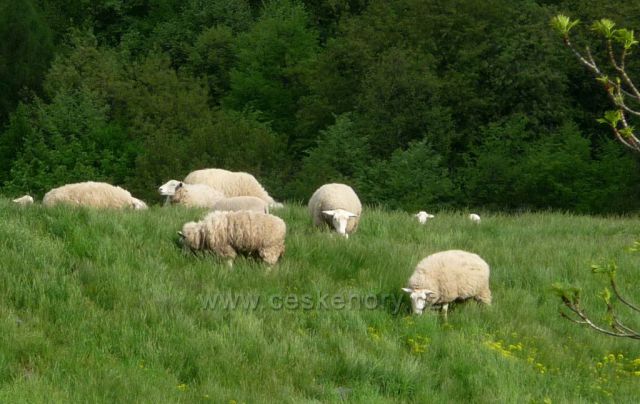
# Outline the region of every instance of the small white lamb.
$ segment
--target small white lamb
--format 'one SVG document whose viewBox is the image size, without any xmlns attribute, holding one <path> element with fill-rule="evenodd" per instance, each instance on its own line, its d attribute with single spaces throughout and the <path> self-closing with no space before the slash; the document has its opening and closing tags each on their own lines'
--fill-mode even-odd
<svg viewBox="0 0 640 404">
<path fill-rule="evenodd" d="M 210 213 L 202 220 L 198 222 L 189 222 L 183 225 L 182 231 L 178 232 L 183 246 L 193 251 L 203 250 L 212 252 L 217 255 L 228 259 L 228 263 L 231 267 L 237 254 L 255 254 L 269 265 L 275 264 L 284 253 L 285 248 L 286 225 L 283 220 L 273 215 L 249 211 L 230 212 L 226 211 L 216 211 Z"/>
<path fill-rule="evenodd" d="M 408 281 L 407 287 L 402 290 L 410 294 L 413 313 L 420 315 L 426 307 L 437 304 L 442 305 L 442 309 L 445 319 L 449 303 L 456 300 L 473 298 L 478 301 L 487 305 L 491 305 L 491 293 L 489 287 L 489 280 L 490 270 L 489 266 L 482 258 L 475 254 L 460 250 L 447 250 L 430 255 L 419 262 Z"/>
<path fill-rule="evenodd" d="M 480 223 L 481 219 L 479 215 L 475 213 L 472 213 L 468 216 L 471 221 L 475 223 Z"/>
<path fill-rule="evenodd" d="M 35 203 L 34 202 L 34 198 L 29 195 L 25 195 L 19 198 L 13 199 L 13 202 L 19 205 L 24 206 Z"/>
<path fill-rule="evenodd" d="M 435 217 L 434 215 L 430 214 L 425 211 L 421 211 L 414 215 L 418 220 L 420 224 L 424 224 L 428 221 L 427 220 Z"/>
</svg>

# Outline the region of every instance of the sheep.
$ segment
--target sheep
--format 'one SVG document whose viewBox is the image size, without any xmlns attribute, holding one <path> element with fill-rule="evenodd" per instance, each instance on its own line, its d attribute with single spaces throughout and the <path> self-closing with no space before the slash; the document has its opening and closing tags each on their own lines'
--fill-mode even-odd
<svg viewBox="0 0 640 404">
<path fill-rule="evenodd" d="M 445 319 L 446 317 L 449 303 L 459 299 L 465 299 L 472 298 L 487 305 L 491 305 L 491 293 L 489 287 L 490 267 L 479 255 L 460 250 L 448 250 L 429 255 L 418 263 L 407 284 L 402 290 L 410 294 L 413 313 L 420 315 L 427 305 L 441 304 Z"/>
<path fill-rule="evenodd" d="M 79 206 L 87 206 L 99 208 L 123 208 L 146 209 L 147 205 L 142 201 L 136 198 L 132 197 L 130 193 L 120 187 L 111 185 L 103 182 L 94 182 L 90 181 L 80 183 L 68 184 L 51 190 L 45 194 L 42 202 L 44 206 L 53 206 L 61 203 Z"/>
<path fill-rule="evenodd" d="M 25 195 L 19 198 L 13 199 L 13 202 L 19 205 L 24 206 L 35 203 L 34 202 L 34 198 L 29 195 Z"/>
<path fill-rule="evenodd" d="M 424 224 L 426 223 L 428 219 L 432 218 L 436 217 L 435 216 L 424 211 L 421 211 L 414 215 L 418 220 L 420 224 Z"/>
<path fill-rule="evenodd" d="M 474 213 L 472 213 L 468 216 L 471 221 L 478 224 L 480 223 L 481 219 L 479 215 Z"/>
<path fill-rule="evenodd" d="M 186 184 L 183 182 L 175 180 L 171 180 L 159 187 L 159 193 L 167 198 L 165 203 L 181 204 L 190 207 L 201 207 L 210 208 L 218 201 L 226 197 L 223 193 L 209 186 L 202 184 Z"/>
<path fill-rule="evenodd" d="M 259 198 L 251 196 L 239 196 L 237 197 L 223 198 L 214 203 L 212 210 L 217 211 L 239 211 L 244 210 L 265 213 L 269 214 L 269 205 L 263 200 Z"/>
<path fill-rule="evenodd" d="M 183 225 L 182 230 L 178 233 L 183 247 L 193 251 L 208 250 L 219 256 L 228 259 L 227 263 L 230 267 L 238 253 L 249 254 L 256 253 L 265 262 L 270 265 L 274 265 L 284 253 L 285 248 L 286 225 L 283 220 L 273 215 L 249 211 L 230 212 L 226 211 L 216 211 L 210 213 L 198 222 L 189 222 Z"/>
<path fill-rule="evenodd" d="M 222 192 L 228 197 L 243 196 L 254 196 L 262 199 L 275 209 L 284 206 L 274 200 L 256 179 L 253 175 L 245 172 L 233 172 L 222 169 L 200 169 L 192 172 L 185 177 L 184 182 L 188 184 L 204 184 Z"/>
<path fill-rule="evenodd" d="M 314 192 L 308 203 L 308 209 L 313 221 L 316 226 L 322 226 L 326 224 L 333 227 L 338 233 L 348 239 L 349 235 L 357 230 L 362 209 L 361 203 L 357 195 L 351 187 L 344 184 L 333 183 L 323 185 Z"/>
</svg>

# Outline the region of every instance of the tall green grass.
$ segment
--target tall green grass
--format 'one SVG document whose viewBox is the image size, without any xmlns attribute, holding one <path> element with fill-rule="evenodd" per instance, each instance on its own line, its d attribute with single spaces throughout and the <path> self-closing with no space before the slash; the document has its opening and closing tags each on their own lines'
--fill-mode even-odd
<svg viewBox="0 0 640 404">
<path fill-rule="evenodd" d="M 176 232 L 184 222 L 202 217 L 204 211 L 155 207 L 143 212 L 109 212 L 84 209 L 29 207 L 20 209 L 4 199 L 0 203 L 0 402 L 341 402 L 519 402 L 637 402 L 640 391 L 640 359 L 639 343 L 600 335 L 559 318 L 558 303 L 549 286 L 558 280 L 584 287 L 586 304 L 595 314 L 603 313 L 595 296 L 604 284 L 588 270 L 592 263 L 618 262 L 621 288 L 639 301 L 638 257 L 624 250 L 640 237 L 639 218 L 607 218 L 546 213 L 513 215 L 484 215 L 481 225 L 472 224 L 462 213 L 444 212 L 422 227 L 409 214 L 366 209 L 358 231 L 348 240 L 312 227 L 304 207 L 290 206 L 276 212 L 288 223 L 287 250 L 281 262 L 271 269 L 250 259 L 239 258 L 231 270 L 213 256 L 184 254 L 176 243 Z M 419 317 L 410 315 L 410 304 L 400 290 L 420 259 L 436 251 L 455 248 L 477 252 L 490 264 L 494 305 L 484 308 L 470 301 L 451 307 L 447 324 L 433 311 Z M 353 304 L 344 309 L 317 305 L 323 296 L 359 296 L 379 299 L 376 308 Z M 212 307 L 214 297 L 259 298 L 256 309 Z M 277 310 L 274 304 L 307 297 L 316 307 L 294 306 Z M 398 313 L 393 303 L 402 298 Z"/>
</svg>

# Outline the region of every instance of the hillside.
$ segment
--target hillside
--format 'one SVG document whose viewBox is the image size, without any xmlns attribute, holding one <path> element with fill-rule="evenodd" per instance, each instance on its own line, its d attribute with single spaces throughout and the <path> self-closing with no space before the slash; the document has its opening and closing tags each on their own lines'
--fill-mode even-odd
<svg viewBox="0 0 640 404">
<path fill-rule="evenodd" d="M 212 258 L 183 253 L 176 244 L 176 231 L 187 221 L 200 217 L 203 211 L 156 207 L 144 212 L 106 212 L 34 206 L 22 209 L 0 200 L 0 402 L 308 402 L 348 400 L 352 402 L 636 402 L 640 388 L 640 346 L 637 342 L 601 336 L 558 317 L 558 301 L 549 288 L 556 281 L 575 283 L 595 296 L 604 283 L 588 271 L 592 263 L 618 262 L 621 287 L 638 301 L 638 256 L 625 251 L 639 237 L 640 220 L 635 217 L 596 217 L 549 213 L 512 215 L 484 215 L 481 225 L 471 224 L 462 212 L 443 212 L 423 227 L 405 213 L 366 209 L 359 231 L 347 241 L 311 227 L 305 208 L 293 205 L 277 212 L 289 225 L 285 258 L 271 270 L 250 260 L 238 259 L 232 271 Z M 492 268 L 493 307 L 483 308 L 472 302 L 454 305 L 445 324 L 434 311 L 418 318 L 409 314 L 409 302 L 400 290 L 419 259 L 435 251 L 453 248 L 470 250 L 483 256 Z M 585 303 L 596 312 L 602 311 L 593 298 Z"/>
</svg>

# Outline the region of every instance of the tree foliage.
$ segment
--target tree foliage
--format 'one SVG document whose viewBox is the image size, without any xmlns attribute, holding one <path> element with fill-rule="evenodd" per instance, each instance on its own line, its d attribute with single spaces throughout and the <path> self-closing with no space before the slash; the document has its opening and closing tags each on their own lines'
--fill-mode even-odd
<svg viewBox="0 0 640 404">
<path fill-rule="evenodd" d="M 636 210 L 640 198 L 638 157 L 619 149 L 604 134 L 597 118 L 615 127 L 624 140 L 632 126 L 632 89 L 615 66 L 604 72 L 611 92 L 594 90 L 604 84 L 582 80 L 587 75 L 559 45 L 548 21 L 559 7 L 585 21 L 605 11 L 611 20 L 601 20 L 594 28 L 604 41 L 591 49 L 594 60 L 608 60 L 607 40 L 616 52 L 635 48 L 633 31 L 619 27 L 638 25 L 626 3 L 563 0 L 558 2 L 455 0 L 448 2 L 416 0 L 327 0 L 211 1 L 31 0 L 24 2 L 0 2 L 0 17 L 7 39 L 0 47 L 0 72 L 3 94 L 0 115 L 0 184 L 7 193 L 43 192 L 55 182 L 96 179 L 112 180 L 150 201 L 159 200 L 155 190 L 159 184 L 198 168 L 216 167 L 253 172 L 277 198 L 306 201 L 315 187 L 330 181 L 350 183 L 366 202 L 406 210 L 434 210 L 447 207 L 506 210 L 559 209 L 593 213 L 620 213 Z M 556 20 L 557 29 L 579 42 L 590 40 L 572 18 Z M 639 61 L 625 56 L 624 69 L 632 78 Z M 602 106 L 608 96 L 618 107 L 603 116 Z"/>
</svg>

